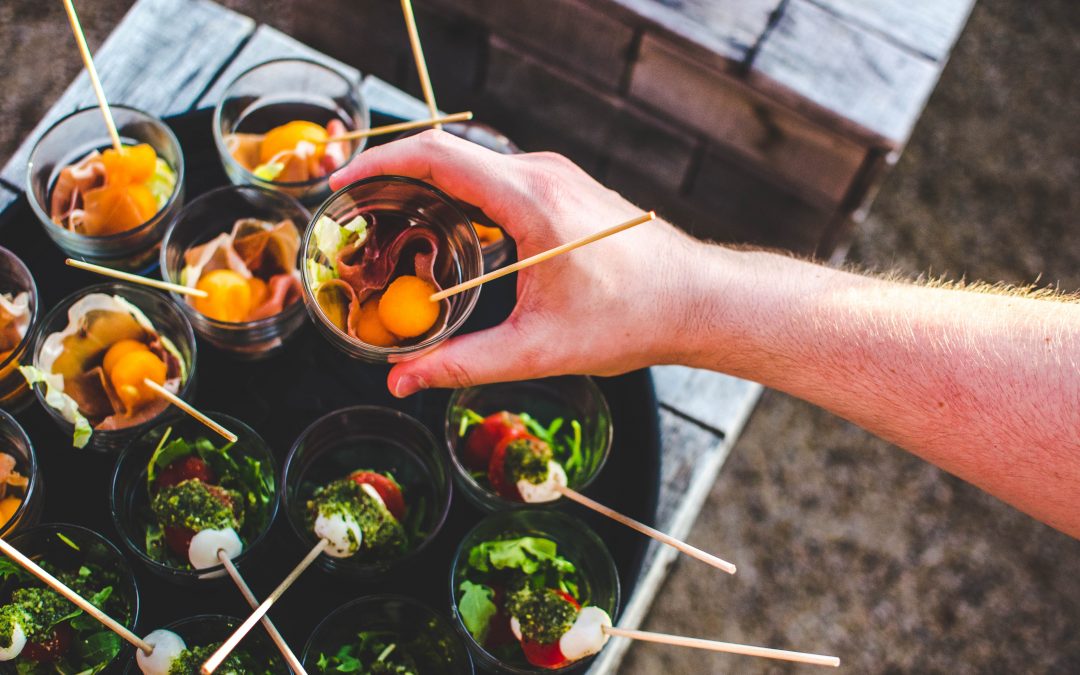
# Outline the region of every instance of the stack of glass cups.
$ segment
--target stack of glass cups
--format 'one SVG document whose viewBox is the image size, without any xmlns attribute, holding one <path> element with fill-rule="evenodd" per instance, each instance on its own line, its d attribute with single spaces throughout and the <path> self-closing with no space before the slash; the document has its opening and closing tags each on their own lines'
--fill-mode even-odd
<svg viewBox="0 0 1080 675">
<path fill-rule="evenodd" d="M 17 256 L 7 249 L 0 247 L 0 318 L 0 408 L 15 411 L 22 409 L 32 398 L 30 390 L 18 368 L 32 341 L 33 334 L 39 319 L 39 307 L 37 287 L 28 268 Z"/>
</svg>

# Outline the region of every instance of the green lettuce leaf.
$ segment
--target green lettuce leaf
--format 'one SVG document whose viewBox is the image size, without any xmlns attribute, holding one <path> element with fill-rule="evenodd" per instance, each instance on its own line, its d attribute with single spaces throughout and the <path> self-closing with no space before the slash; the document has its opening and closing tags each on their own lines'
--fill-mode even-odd
<svg viewBox="0 0 1080 675">
<path fill-rule="evenodd" d="M 176 174 L 166 161 L 158 156 L 155 165 L 155 170 L 152 176 L 146 181 L 146 186 L 154 197 L 159 210 L 164 207 L 175 190 L 176 184 Z"/>
<path fill-rule="evenodd" d="M 276 162 L 269 162 L 257 166 L 252 173 L 259 179 L 267 181 L 273 181 L 281 174 L 285 167 L 284 163 Z"/>
<path fill-rule="evenodd" d="M 462 595 L 458 603 L 458 610 L 465 626 L 477 642 L 482 644 L 486 638 L 491 619 L 497 612 L 497 608 L 493 601 L 494 591 L 490 587 L 465 580 L 460 586 Z"/>
<path fill-rule="evenodd" d="M 336 267 L 337 253 L 343 248 L 354 243 L 364 244 L 368 235 L 368 223 L 361 215 L 354 218 L 348 223 L 343 225 L 323 214 L 316 223 L 314 233 L 316 246 L 322 255 Z M 335 273 L 339 272 L 335 268 Z"/>
<path fill-rule="evenodd" d="M 469 555 L 469 565 L 480 572 L 488 572 L 492 570 L 518 569 L 527 575 L 533 575 L 545 565 L 561 573 L 573 573 L 575 569 L 572 563 L 558 555 L 556 542 L 548 539 L 535 537 L 522 537 L 514 539 L 484 542 L 472 548 Z"/>
<path fill-rule="evenodd" d="M 73 446 L 79 448 L 85 447 L 92 434 L 93 430 L 88 420 L 80 413 L 77 403 L 62 390 L 62 377 L 58 375 L 51 375 L 33 366 L 23 365 L 18 368 L 30 386 L 40 383 L 45 385 L 45 403 L 59 412 L 62 417 L 74 425 L 73 438 Z"/>
</svg>

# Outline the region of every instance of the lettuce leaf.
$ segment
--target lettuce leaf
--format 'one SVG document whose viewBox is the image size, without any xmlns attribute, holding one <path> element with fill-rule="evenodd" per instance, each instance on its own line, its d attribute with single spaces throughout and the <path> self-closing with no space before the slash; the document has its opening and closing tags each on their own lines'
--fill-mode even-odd
<svg viewBox="0 0 1080 675">
<path fill-rule="evenodd" d="M 176 174 L 166 161 L 158 156 L 155 163 L 155 170 L 153 174 L 146 182 L 146 186 L 154 197 L 159 210 L 164 207 L 175 190 L 176 184 Z"/>
<path fill-rule="evenodd" d="M 573 573 L 575 569 L 573 563 L 558 555 L 556 542 L 548 539 L 535 537 L 520 537 L 522 538 L 484 542 L 473 547 L 469 554 L 469 566 L 481 572 L 496 570 L 517 569 L 527 575 L 531 575 L 539 571 L 542 567 L 547 566 L 561 573 Z"/>
<path fill-rule="evenodd" d="M 63 418 L 74 425 L 73 440 L 74 447 L 80 448 L 85 447 L 92 434 L 93 430 L 88 420 L 80 413 L 77 403 L 62 390 L 63 383 L 62 376 L 49 374 L 33 366 L 23 365 L 18 368 L 30 386 L 40 383 L 45 384 L 45 403 L 59 412 Z"/>
<path fill-rule="evenodd" d="M 323 214 L 316 223 L 314 232 L 316 247 L 323 256 L 335 266 L 334 273 L 337 274 L 336 265 L 337 254 L 343 248 L 354 243 L 364 244 L 368 235 L 368 222 L 361 216 L 357 216 L 344 225 Z"/>
<path fill-rule="evenodd" d="M 458 603 L 458 610 L 465 626 L 477 642 L 482 644 L 486 638 L 491 619 L 497 612 L 497 608 L 493 601 L 494 591 L 490 587 L 465 580 L 461 583 L 460 588 L 462 595 Z"/>
<path fill-rule="evenodd" d="M 267 181 L 273 181 L 281 174 L 285 167 L 284 163 L 276 162 L 268 162 L 257 166 L 252 173 L 259 179 Z"/>
</svg>

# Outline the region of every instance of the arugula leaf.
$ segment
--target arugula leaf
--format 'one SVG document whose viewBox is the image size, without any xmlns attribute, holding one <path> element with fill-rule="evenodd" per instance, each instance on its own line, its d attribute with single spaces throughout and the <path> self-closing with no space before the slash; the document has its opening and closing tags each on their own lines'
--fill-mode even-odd
<svg viewBox="0 0 1080 675">
<path fill-rule="evenodd" d="M 81 550 L 77 544 L 64 534 L 57 532 L 56 536 L 67 545 L 76 551 L 80 551 Z"/>
<path fill-rule="evenodd" d="M 92 672 L 100 672 L 120 650 L 122 646 L 120 637 L 107 629 L 91 634 L 82 639 L 75 645 L 74 650 L 82 662 L 93 666 Z"/>
<path fill-rule="evenodd" d="M 163 530 L 157 522 L 152 522 L 147 525 L 145 537 L 145 548 L 149 557 L 155 561 L 162 562 L 166 561 L 166 550 Z"/>
<path fill-rule="evenodd" d="M 483 643 L 486 638 L 491 619 L 497 612 L 497 608 L 493 601 L 494 595 L 494 590 L 487 586 L 465 580 L 461 583 L 460 588 L 462 595 L 458 603 L 458 610 L 465 626 L 478 643 Z"/>
<path fill-rule="evenodd" d="M 493 570 L 517 569 L 528 575 L 532 575 L 546 565 L 562 573 L 572 573 L 576 570 L 571 562 L 558 555 L 556 543 L 548 539 L 533 537 L 523 537 L 515 539 L 483 542 L 469 550 L 469 565 L 480 572 L 487 572 Z"/>
<path fill-rule="evenodd" d="M 10 578 L 14 577 L 18 581 L 27 581 L 32 577 L 21 567 L 8 558 L 2 557 L 0 560 L 0 580 L 5 582 Z"/>
</svg>

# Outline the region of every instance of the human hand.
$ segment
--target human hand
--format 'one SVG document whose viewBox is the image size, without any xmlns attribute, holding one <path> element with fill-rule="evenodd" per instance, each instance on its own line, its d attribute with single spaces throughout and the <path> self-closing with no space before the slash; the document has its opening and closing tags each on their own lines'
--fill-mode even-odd
<svg viewBox="0 0 1080 675">
<path fill-rule="evenodd" d="M 563 374 L 613 375 L 660 362 L 673 362 L 689 316 L 686 288 L 700 245 L 663 220 L 655 220 L 518 272 L 517 305 L 504 323 L 484 331 L 453 337 L 423 356 L 394 365 L 387 382 L 393 395 L 403 397 L 429 387 L 464 387 L 490 382 L 526 379 Z M 330 178 L 332 189 L 372 175 L 397 174 L 427 181 L 456 198 L 479 207 L 514 239 L 521 259 L 638 216 L 644 211 L 600 184 L 566 158 L 552 153 L 501 155 L 440 131 L 428 132 L 367 150 Z"/>
</svg>

